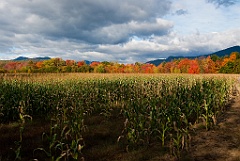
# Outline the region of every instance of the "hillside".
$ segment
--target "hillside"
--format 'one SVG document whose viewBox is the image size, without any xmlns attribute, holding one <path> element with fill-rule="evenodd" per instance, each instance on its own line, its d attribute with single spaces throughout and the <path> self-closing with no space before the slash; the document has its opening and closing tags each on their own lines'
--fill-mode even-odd
<svg viewBox="0 0 240 161">
<path fill-rule="evenodd" d="M 232 47 L 218 51 L 214 53 L 213 53 L 209 55 L 214 55 L 214 54 L 220 57 L 222 57 L 226 55 L 228 55 L 233 52 L 239 52 L 240 54 L 240 46 L 234 46 Z"/>
<path fill-rule="evenodd" d="M 27 61 L 25 60 L 39 61 L 48 60 L 52 58 L 48 57 L 37 57 L 31 58 L 23 56 L 20 56 L 12 60 L 15 61 Z"/>
<path fill-rule="evenodd" d="M 230 53 L 235 52 L 239 52 L 240 54 L 240 46 L 235 46 L 225 49 L 212 53 L 205 55 L 201 55 L 189 57 L 188 55 L 188 57 L 186 56 L 187 57 L 181 56 L 169 56 L 168 58 L 164 59 L 158 59 L 146 62 L 147 63 L 153 64 L 157 66 L 163 62 L 170 62 L 175 59 L 180 59 L 184 58 L 193 59 L 201 57 L 206 57 L 210 55 L 216 55 L 220 57 L 222 57 L 226 55 L 230 55 Z"/>
</svg>

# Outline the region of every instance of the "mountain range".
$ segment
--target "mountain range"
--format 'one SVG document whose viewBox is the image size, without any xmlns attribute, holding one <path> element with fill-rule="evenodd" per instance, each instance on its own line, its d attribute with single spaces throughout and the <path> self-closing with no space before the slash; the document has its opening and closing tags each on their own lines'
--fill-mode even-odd
<svg viewBox="0 0 240 161">
<path fill-rule="evenodd" d="M 37 57 L 31 58 L 23 56 L 20 56 L 16 58 L 11 61 L 26 61 L 31 60 L 36 62 L 41 61 L 48 60 L 52 58 L 50 57 Z M 84 60 L 87 65 L 88 63 L 88 65 L 92 63 L 92 61 Z"/>
<path fill-rule="evenodd" d="M 223 57 L 227 55 L 229 55 L 233 52 L 239 52 L 240 54 L 240 46 L 235 46 L 228 48 L 212 53 L 206 55 L 190 56 L 169 56 L 168 58 L 164 59 L 158 59 L 146 62 L 146 63 L 153 64 L 157 66 L 163 62 L 171 62 L 173 60 L 177 59 L 181 59 L 185 58 L 192 59 L 203 57 L 205 57 L 213 55 L 217 55 L 219 57 Z"/>
<path fill-rule="evenodd" d="M 217 55 L 219 57 L 223 57 L 227 55 L 229 55 L 233 52 L 239 52 L 240 54 L 240 46 L 235 46 L 228 48 L 212 53 L 206 55 L 190 56 L 169 56 L 168 58 L 164 59 L 158 59 L 146 62 L 146 63 L 153 64 L 157 66 L 163 62 L 171 62 L 173 60 L 177 59 L 181 59 L 185 58 L 192 59 L 203 57 L 205 57 L 213 55 Z M 20 56 L 12 60 L 15 61 L 27 61 L 25 60 L 40 61 L 52 59 L 49 57 L 36 57 L 32 58 L 21 56 Z M 89 64 L 93 61 L 83 60 L 87 63 L 85 64 Z"/>
<path fill-rule="evenodd" d="M 15 61 L 27 61 L 25 60 L 39 61 L 48 60 L 52 58 L 48 57 L 36 57 L 32 58 L 21 56 L 18 57 L 12 60 Z"/>
</svg>

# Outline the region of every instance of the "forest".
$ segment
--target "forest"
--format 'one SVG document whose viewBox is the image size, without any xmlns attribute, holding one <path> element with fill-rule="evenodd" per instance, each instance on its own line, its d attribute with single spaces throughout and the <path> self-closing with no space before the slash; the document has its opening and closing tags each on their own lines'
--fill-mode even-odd
<svg viewBox="0 0 240 161">
<path fill-rule="evenodd" d="M 206 57 L 201 57 L 193 59 L 185 58 L 172 60 L 171 62 L 164 62 L 156 66 L 152 64 L 146 63 L 141 63 L 137 62 L 133 64 L 123 64 L 116 62 L 110 62 L 106 61 L 100 62 L 95 61 L 88 64 L 84 61 L 66 60 L 61 59 L 63 58 L 52 58 L 48 60 L 38 61 L 29 59 L 24 61 L 0 61 L 0 73 L 73 73 L 77 72 L 84 73 L 187 73 L 191 74 L 210 73 L 232 73 L 236 74 L 240 73 L 240 52 L 233 52 L 223 57 L 220 57 L 216 55 L 210 55 Z"/>
</svg>

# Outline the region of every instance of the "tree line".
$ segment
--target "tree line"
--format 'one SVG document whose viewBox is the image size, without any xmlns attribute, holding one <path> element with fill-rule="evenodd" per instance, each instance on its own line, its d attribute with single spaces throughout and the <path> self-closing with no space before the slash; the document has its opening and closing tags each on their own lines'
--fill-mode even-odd
<svg viewBox="0 0 240 161">
<path fill-rule="evenodd" d="M 90 62 L 92 63 L 87 65 L 85 61 L 64 60 L 60 58 L 52 58 L 48 60 L 40 61 L 35 61 L 31 60 L 25 61 L 0 61 L 0 73 L 55 73 L 57 72 L 62 73 L 66 72 L 68 73 L 72 72 L 91 73 L 188 73 L 192 74 L 207 73 L 240 73 L 240 54 L 237 52 L 232 52 L 231 54 L 223 57 L 218 57 L 217 55 L 213 55 L 206 57 L 201 57 L 193 59 L 184 58 L 182 59 L 176 59 L 169 62 L 164 62 L 156 66 L 152 64 L 141 63 L 137 62 L 133 64 L 123 64 L 115 62 L 110 62 L 106 61 L 100 62 Z"/>
</svg>

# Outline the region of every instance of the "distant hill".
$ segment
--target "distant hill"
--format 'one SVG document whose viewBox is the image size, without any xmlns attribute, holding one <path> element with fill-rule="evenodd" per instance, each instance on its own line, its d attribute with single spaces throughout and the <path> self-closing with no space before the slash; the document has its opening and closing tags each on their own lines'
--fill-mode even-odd
<svg viewBox="0 0 240 161">
<path fill-rule="evenodd" d="M 28 57 L 20 56 L 12 60 L 17 61 L 22 61 L 30 59 Z"/>
<path fill-rule="evenodd" d="M 84 62 L 88 65 L 89 65 L 93 62 L 86 60 L 84 60 Z"/>
<path fill-rule="evenodd" d="M 38 62 L 36 61 L 42 61 L 52 59 L 49 57 L 37 57 L 31 58 L 23 56 L 20 56 L 16 58 L 11 60 L 12 61 L 26 61 L 30 60 Z M 88 65 L 90 65 L 92 62 L 93 61 L 85 60 L 83 61 Z M 8 61 L 10 61 L 9 59 Z"/>
<path fill-rule="evenodd" d="M 225 49 L 209 54 L 205 55 L 191 56 L 192 57 L 188 56 L 184 57 L 185 56 L 169 56 L 168 58 L 164 59 L 158 59 L 146 62 L 147 63 L 153 64 L 157 66 L 163 62 L 170 62 L 175 59 L 182 59 L 184 58 L 193 59 L 201 57 L 206 57 L 212 55 L 216 55 L 220 57 L 225 57 L 223 56 L 229 55 L 233 52 L 239 52 L 240 54 L 240 46 L 235 46 Z"/>
<path fill-rule="evenodd" d="M 25 60 L 39 61 L 48 60 L 52 58 L 48 57 L 36 57 L 32 58 L 21 56 L 18 57 L 12 60 L 15 61 L 27 61 Z"/>
<path fill-rule="evenodd" d="M 240 54 L 240 46 L 234 46 L 232 47 L 218 51 L 214 53 L 210 54 L 211 55 L 216 55 L 220 57 L 223 57 L 232 53 L 233 52 L 239 52 Z"/>
<path fill-rule="evenodd" d="M 152 60 L 145 63 L 148 64 L 146 63 L 153 64 L 156 66 L 157 66 L 162 63 L 165 62 L 167 62 L 167 59 L 154 59 L 156 60 Z"/>
</svg>

